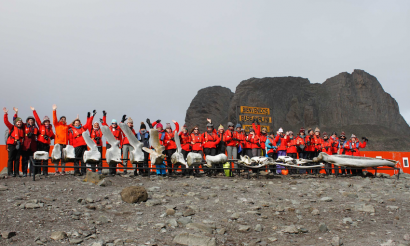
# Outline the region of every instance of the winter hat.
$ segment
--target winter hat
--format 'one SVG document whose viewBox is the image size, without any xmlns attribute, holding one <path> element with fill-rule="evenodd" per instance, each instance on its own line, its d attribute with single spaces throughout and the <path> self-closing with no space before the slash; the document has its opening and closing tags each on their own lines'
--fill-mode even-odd
<svg viewBox="0 0 410 246">
<path fill-rule="evenodd" d="M 236 128 L 241 128 L 243 126 L 239 123 L 237 123 L 236 126 Z"/>
<path fill-rule="evenodd" d="M 325 132 L 324 131 L 323 136 L 328 136 L 327 132 Z"/>
<path fill-rule="evenodd" d="M 97 123 L 98 124 L 100 123 L 97 121 L 96 120 L 93 124 L 93 125 Z"/>
<path fill-rule="evenodd" d="M 343 130 L 341 133 L 341 136 L 345 136 L 345 132 Z"/>
<path fill-rule="evenodd" d="M 208 127 L 213 128 L 213 124 L 212 123 L 208 123 L 206 126 L 208 129 Z"/>
<path fill-rule="evenodd" d="M 48 116 L 45 116 L 43 119 L 43 124 L 45 121 L 49 121 L 50 123 L 50 120 Z"/>
<path fill-rule="evenodd" d="M 249 130 L 249 132 L 255 132 L 253 128 L 251 127 Z"/>
<path fill-rule="evenodd" d="M 182 128 L 182 129 L 186 129 L 188 132 L 188 129 L 185 123 Z"/>
<path fill-rule="evenodd" d="M 141 130 L 142 129 L 146 129 L 146 126 L 144 122 L 141 122 L 140 129 Z"/>
<path fill-rule="evenodd" d="M 63 118 L 67 119 L 66 118 L 65 116 L 61 116 L 60 119 L 61 120 Z"/>
<path fill-rule="evenodd" d="M 246 130 L 243 128 L 241 128 L 241 131 L 244 132 Z"/>
<path fill-rule="evenodd" d="M 305 129 L 302 127 L 301 126 L 299 133 L 305 133 Z"/>
<path fill-rule="evenodd" d="M 163 130 L 163 125 L 160 123 L 156 124 L 156 126 L 157 130 L 158 128 L 162 128 Z"/>
<path fill-rule="evenodd" d="M 312 128 L 309 128 L 308 131 L 308 135 L 312 130 Z"/>
<path fill-rule="evenodd" d="M 356 135 L 352 134 L 351 137 L 352 138 L 357 138 Z"/>
<path fill-rule="evenodd" d="M 26 120 L 27 123 L 31 118 L 35 123 L 35 118 L 32 116 L 28 116 Z"/>
<path fill-rule="evenodd" d="M 294 134 L 293 131 L 289 131 L 289 135 L 293 135 Z"/>
<path fill-rule="evenodd" d="M 171 126 L 171 124 L 170 123 L 166 123 L 166 129 L 172 129 Z"/>
<path fill-rule="evenodd" d="M 228 127 L 234 127 L 234 124 L 232 122 L 228 122 L 227 126 L 228 124 Z"/>
<path fill-rule="evenodd" d="M 283 133 L 283 129 L 281 128 L 280 127 L 278 131 L 280 132 L 278 133 Z"/>
<path fill-rule="evenodd" d="M 333 132 L 332 135 L 336 135 L 337 137 L 337 133 L 335 132 Z"/>
<path fill-rule="evenodd" d="M 223 125 L 221 123 L 220 126 L 219 125 L 218 130 L 223 129 L 224 129 Z"/>
<path fill-rule="evenodd" d="M 316 126 L 315 132 L 320 132 L 320 129 L 317 127 Z"/>
<path fill-rule="evenodd" d="M 263 130 L 267 131 L 267 129 L 268 128 L 264 127 L 262 128 L 262 132 Z"/>
<path fill-rule="evenodd" d="M 111 123 L 117 123 L 117 120 L 116 119 L 112 119 Z"/>
<path fill-rule="evenodd" d="M 14 124 L 15 124 L 19 121 L 21 121 L 23 120 L 19 117 L 18 117 L 14 120 Z"/>
<path fill-rule="evenodd" d="M 127 123 L 133 123 L 133 121 L 131 117 L 129 117 L 127 121 Z"/>
</svg>

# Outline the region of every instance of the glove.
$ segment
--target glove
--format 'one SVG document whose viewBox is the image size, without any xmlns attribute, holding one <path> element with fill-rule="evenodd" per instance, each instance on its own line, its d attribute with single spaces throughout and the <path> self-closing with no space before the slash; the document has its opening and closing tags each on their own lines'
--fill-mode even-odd
<svg viewBox="0 0 410 246">
<path fill-rule="evenodd" d="M 260 123 L 258 119 L 256 119 L 257 126 L 258 125 L 260 125 Z"/>
<path fill-rule="evenodd" d="M 159 123 L 162 121 L 158 119 L 156 122 Z"/>
<path fill-rule="evenodd" d="M 362 137 L 362 139 L 364 142 L 368 142 L 368 139 L 366 137 Z"/>
<path fill-rule="evenodd" d="M 87 113 L 87 118 L 91 117 L 90 116 L 90 112 Z"/>
<path fill-rule="evenodd" d="M 137 134 L 133 135 L 138 139 Z"/>
<path fill-rule="evenodd" d="M 253 123 L 255 123 L 255 117 L 252 122 Z"/>
<path fill-rule="evenodd" d="M 149 124 L 150 126 L 151 123 L 149 118 L 146 119 L 147 124 Z"/>
<path fill-rule="evenodd" d="M 93 116 L 95 116 L 97 112 L 96 110 L 93 110 Z"/>
<path fill-rule="evenodd" d="M 273 146 L 273 144 L 271 143 L 268 144 L 271 146 Z"/>
<path fill-rule="evenodd" d="M 102 138 L 98 137 L 93 138 L 97 141 L 98 141 Z"/>
<path fill-rule="evenodd" d="M 105 115 L 107 114 L 105 110 L 103 110 L 103 116 L 107 116 Z"/>
<path fill-rule="evenodd" d="M 52 140 L 55 138 L 53 136 L 49 138 Z"/>
<path fill-rule="evenodd" d="M 103 119 L 99 118 L 101 119 L 99 119 L 101 124 L 103 123 Z"/>
<path fill-rule="evenodd" d="M 27 137 L 31 138 L 33 135 L 32 131 L 31 133 L 30 131 L 27 135 Z"/>
<path fill-rule="evenodd" d="M 46 140 L 48 140 L 50 138 L 46 135 L 45 135 L 42 137 Z"/>
<path fill-rule="evenodd" d="M 121 122 L 122 123 L 123 123 L 127 120 L 126 115 L 123 115 Z"/>
</svg>

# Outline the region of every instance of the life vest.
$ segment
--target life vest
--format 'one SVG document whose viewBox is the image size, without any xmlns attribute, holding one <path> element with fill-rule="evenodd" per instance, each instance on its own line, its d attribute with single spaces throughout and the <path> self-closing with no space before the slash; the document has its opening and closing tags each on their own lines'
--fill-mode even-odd
<svg viewBox="0 0 410 246">
<path fill-rule="evenodd" d="M 46 144 L 50 144 L 51 142 L 51 137 L 54 137 L 54 134 L 52 130 L 52 125 L 50 124 L 48 129 L 44 124 L 40 125 L 39 133 L 38 137 L 38 141 Z M 47 136 L 48 138 L 47 140 L 43 137 Z"/>
<path fill-rule="evenodd" d="M 90 137 L 97 145 L 98 146 L 102 146 L 102 138 L 103 134 L 100 128 L 97 130 L 96 131 L 93 127 L 91 131 Z M 94 138 L 99 138 L 99 141 L 97 142 L 98 141 Z"/>
<path fill-rule="evenodd" d="M 23 127 L 19 128 L 18 127 L 14 125 L 12 129 L 13 130 L 9 130 L 8 138 L 7 140 L 7 144 L 15 145 L 17 141 L 23 142 L 24 140 L 24 132 Z"/>
<path fill-rule="evenodd" d="M 111 126 L 109 127 L 112 133 L 116 139 L 117 140 L 121 141 L 122 139 L 121 130 L 117 129 L 119 128 L 118 126 L 115 128 Z"/>
<path fill-rule="evenodd" d="M 191 135 L 191 139 L 194 144 L 193 143 L 192 150 L 197 151 L 203 150 L 202 149 L 202 136 L 203 135 L 199 134 L 192 133 Z"/>
</svg>

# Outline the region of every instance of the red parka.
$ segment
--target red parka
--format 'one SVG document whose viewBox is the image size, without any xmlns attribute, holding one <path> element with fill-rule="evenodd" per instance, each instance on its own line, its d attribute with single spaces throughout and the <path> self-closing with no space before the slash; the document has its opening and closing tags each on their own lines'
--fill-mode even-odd
<svg viewBox="0 0 410 246">
<path fill-rule="evenodd" d="M 233 139 L 238 139 L 238 135 L 236 131 L 232 131 L 229 130 L 225 131 L 224 136 L 225 134 L 225 140 L 226 146 L 229 146 L 234 147 L 238 145 L 238 141 L 237 141 Z"/>
<path fill-rule="evenodd" d="M 189 152 L 190 150 L 191 152 L 191 137 L 189 133 L 188 135 L 188 131 L 186 134 L 182 132 L 180 132 L 179 135 L 181 146 L 182 149 Z"/>
<path fill-rule="evenodd" d="M 120 147 L 119 145 L 120 149 L 122 144 L 123 138 L 123 133 L 121 129 L 117 123 L 117 127 L 114 128 L 111 124 L 109 127 L 110 130 L 114 136 L 116 140 L 120 141 Z M 106 122 L 106 116 L 103 116 L 103 121 L 102 125 L 108 126 Z M 109 144 L 107 140 L 106 144 Z"/>
<path fill-rule="evenodd" d="M 48 127 L 48 128 L 42 123 L 36 111 L 34 109 L 33 113 L 37 124 L 39 129 L 39 133 L 37 139 L 40 142 L 49 145 L 51 144 L 51 139 L 54 139 L 55 137 L 54 133 L 52 129 L 52 125 L 50 123 Z M 48 138 L 49 139 L 45 139 L 44 136 L 47 136 Z"/>
<path fill-rule="evenodd" d="M 92 117 L 88 118 L 86 123 L 84 126 L 80 126 L 80 128 L 78 129 L 72 125 L 70 123 L 69 127 L 72 133 L 72 135 L 73 136 L 69 137 L 70 143 L 74 148 L 81 146 L 86 145 L 86 143 L 83 137 L 82 138 L 82 133 L 88 129 L 91 123 Z"/>
<path fill-rule="evenodd" d="M 256 128 L 254 122 L 252 125 L 255 130 L 255 133 L 259 136 L 260 142 L 261 147 L 259 148 L 265 149 L 266 146 L 265 143 L 267 139 L 267 134 L 263 134 L 261 133 L 261 129 L 260 125 L 257 125 Z"/>
<path fill-rule="evenodd" d="M 8 119 L 8 115 L 6 112 L 4 115 L 4 122 L 7 127 L 9 130 L 9 135 L 7 139 L 6 144 L 15 145 L 17 141 L 20 141 L 21 145 L 24 141 L 24 137 L 25 135 L 24 132 L 24 125 L 22 124 L 23 125 L 19 128 L 16 126 L 11 124 Z M 18 115 L 15 115 L 15 119 L 17 116 Z"/>
<path fill-rule="evenodd" d="M 348 155 L 356 156 L 360 156 L 360 148 L 365 148 L 367 144 L 366 142 L 360 143 L 362 142 L 358 141 L 354 143 L 350 140 L 344 144 L 345 154 Z"/>
<path fill-rule="evenodd" d="M 314 151 L 318 151 L 319 152 L 321 151 L 323 139 L 322 138 L 315 135 L 314 136 L 311 140 L 311 145 L 315 146 L 314 147 Z"/>
<path fill-rule="evenodd" d="M 293 137 L 292 140 L 289 136 L 289 140 L 287 144 L 288 145 L 287 152 L 288 153 L 297 153 L 298 139 L 298 138 Z"/>
<path fill-rule="evenodd" d="M 334 143 L 333 140 L 329 139 L 325 140 L 323 138 L 321 146 L 321 152 L 324 152 L 330 155 L 334 154 L 333 153 L 333 151 L 332 153 Z"/>
<path fill-rule="evenodd" d="M 248 141 L 251 143 L 251 147 L 249 148 L 253 149 L 257 149 L 261 148 L 260 140 L 259 136 L 255 133 L 254 135 L 250 134 L 247 137 Z"/>
<path fill-rule="evenodd" d="M 313 139 L 313 136 L 311 135 L 307 135 L 305 138 L 305 151 L 309 152 L 313 152 L 315 151 L 315 147 Z"/>
<path fill-rule="evenodd" d="M 215 128 L 212 133 L 205 132 L 202 134 L 203 144 L 203 148 L 216 148 L 220 141 L 220 139 L 216 132 Z"/>
<path fill-rule="evenodd" d="M 24 134 L 23 150 L 25 151 L 30 150 L 34 153 L 37 149 L 37 141 L 38 129 L 35 125 L 35 121 L 34 119 L 33 125 L 29 127 L 30 126 L 26 123 L 23 123 L 23 127 L 25 135 Z M 29 135 L 31 132 L 31 137 L 29 137 Z"/>
<path fill-rule="evenodd" d="M 203 146 L 202 148 L 203 143 L 203 139 L 201 134 L 199 134 L 191 133 L 190 138 L 191 136 L 191 141 L 193 142 L 192 146 L 192 150 L 195 151 L 203 151 Z"/>
<path fill-rule="evenodd" d="M 177 121 L 175 124 L 176 129 L 173 131 L 170 132 L 172 133 L 165 132 L 165 135 L 163 141 L 163 145 L 165 146 L 165 150 L 167 150 L 176 149 L 177 147 L 174 139 L 175 133 L 175 132 L 179 132 L 179 125 Z M 161 135 L 158 136 L 161 138 Z"/>
<path fill-rule="evenodd" d="M 287 144 L 289 140 L 289 136 L 285 136 L 277 135 L 275 138 L 275 142 L 276 142 L 278 146 L 277 150 L 280 151 L 286 151 L 287 149 Z"/>
</svg>

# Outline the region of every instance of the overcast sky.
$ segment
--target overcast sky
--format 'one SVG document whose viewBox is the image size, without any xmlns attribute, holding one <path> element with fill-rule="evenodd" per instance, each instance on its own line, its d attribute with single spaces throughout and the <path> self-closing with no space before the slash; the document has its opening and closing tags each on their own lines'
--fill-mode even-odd
<svg viewBox="0 0 410 246">
<path fill-rule="evenodd" d="M 187 108 L 199 89 L 209 86 L 218 85 L 229 87 L 233 92 L 240 81 L 253 77 L 298 76 L 307 78 L 313 83 L 322 83 L 328 78 L 345 71 L 351 73 L 355 69 L 362 69 L 378 78 L 386 92 L 390 93 L 398 102 L 403 116 L 410 123 L 410 100 L 408 95 L 410 86 L 410 1 L 331 1 L 327 0 L 319 1 L 154 1 L 14 1 L 0 0 L 0 105 L 10 109 L 17 105 L 24 120 L 30 113 L 30 106 L 35 107 L 42 119 L 44 115 L 52 116 L 52 103 L 58 104 L 58 116 L 66 115 L 69 121 L 73 120 L 78 112 L 84 121 L 87 111 L 98 109 L 97 118 L 102 116 L 101 110 L 108 110 L 108 119 L 115 118 L 119 121 L 122 114 L 130 115 L 138 127 L 140 122 L 148 117 L 154 120 L 160 118 L 165 123 L 175 119 L 183 125 Z M 0 124 L 2 133 L 6 129 L 4 124 Z"/>
</svg>

